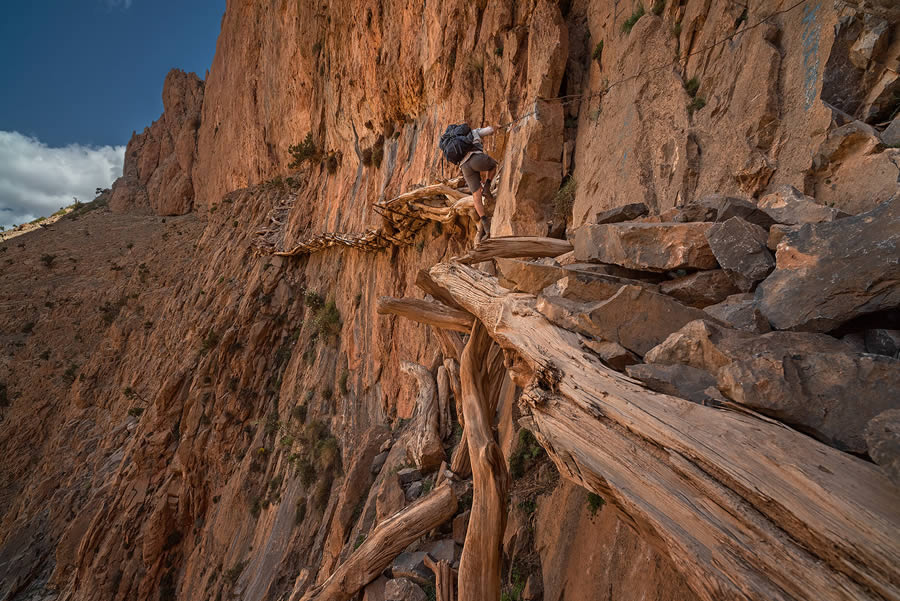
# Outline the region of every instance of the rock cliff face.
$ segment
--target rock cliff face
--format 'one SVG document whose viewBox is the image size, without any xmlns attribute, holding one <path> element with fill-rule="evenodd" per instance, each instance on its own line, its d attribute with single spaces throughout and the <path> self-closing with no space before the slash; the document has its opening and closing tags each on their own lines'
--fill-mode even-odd
<svg viewBox="0 0 900 601">
<path fill-rule="evenodd" d="M 203 99 L 204 84 L 196 75 L 173 70 L 166 77 L 163 89 L 164 114 L 142 133 L 133 135 L 127 146 L 123 175 L 113 186 L 110 206 L 116 211 L 132 211 L 136 209 L 147 209 L 157 215 L 183 215 L 191 210 L 195 194 L 192 171 L 197 152 L 197 133 L 200 126 L 200 115 Z"/>
<path fill-rule="evenodd" d="M 605 0 L 461 2 L 229 0 L 208 80 L 174 70 L 164 81 L 164 115 L 128 143 L 123 175 L 112 188 L 111 205 L 17 239 L 2 251 L 0 394 L 0 599 L 295 599 L 328 576 L 380 523 L 434 484 L 434 475 L 409 474 L 405 448 L 419 384 L 399 367 L 407 359 L 436 372 L 446 355 L 435 329 L 375 312 L 378 297 L 412 295 L 418 271 L 464 251 L 472 228 L 461 221 L 427 224 L 414 244 L 371 253 L 338 248 L 303 257 L 257 256 L 250 243 L 276 207 L 285 248 L 319 232 L 357 232 L 383 223 L 370 204 L 456 173 L 456 167 L 442 163 L 436 142 L 447 123 L 510 124 L 485 145 L 501 162 L 493 235 L 559 235 L 609 209 L 643 201 L 652 222 L 685 206 L 714 192 L 757 200 L 787 184 L 844 213 L 861 214 L 897 192 L 900 151 L 886 146 L 880 129 L 896 112 L 900 17 L 893 3 L 808 2 L 784 14 L 776 0 L 741 5 L 703 0 L 654 2 L 641 17 L 636 4 Z M 632 592 L 673 600 L 695 598 L 671 560 L 628 529 L 612 508 L 549 476 L 550 463 L 535 457 L 511 489 L 517 514 L 506 529 L 504 586 L 529 600 L 633 598 Z M 521 458 L 514 384 L 496 424 L 506 459 Z M 308 159 L 294 163 L 289 147 L 309 139 Z M 439 537 L 455 540 L 465 526 L 464 512 Z M 375 581 L 363 598 L 384 599 L 385 582 Z M 859 82 L 850 97 L 841 77 Z"/>
</svg>

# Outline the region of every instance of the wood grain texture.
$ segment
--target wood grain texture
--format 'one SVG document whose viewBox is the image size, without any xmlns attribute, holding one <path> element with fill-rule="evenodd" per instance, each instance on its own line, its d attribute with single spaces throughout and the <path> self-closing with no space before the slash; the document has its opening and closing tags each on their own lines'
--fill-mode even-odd
<svg viewBox="0 0 900 601">
<path fill-rule="evenodd" d="M 476 263 L 497 257 L 508 258 L 537 257 L 556 257 L 574 249 L 568 241 L 554 238 L 538 237 L 497 237 L 481 241 L 475 248 L 471 249 L 464 255 L 455 259 L 464 264 Z"/>
<path fill-rule="evenodd" d="M 379 314 L 395 314 L 422 323 L 451 330 L 468 333 L 473 323 L 473 318 L 469 313 L 448 307 L 438 302 L 415 299 L 401 299 L 384 296 L 378 299 L 376 307 Z"/>
<path fill-rule="evenodd" d="M 462 356 L 460 371 L 462 394 L 461 400 L 466 424 L 466 434 L 473 475 L 473 501 L 469 525 L 459 567 L 459 601 L 498 601 L 500 597 L 500 576 L 502 556 L 502 537 L 506 526 L 509 480 L 505 460 L 495 439 L 492 427 L 492 416 L 486 391 L 489 372 L 488 358 L 492 342 L 486 330 L 480 323 L 476 323 Z"/>
<path fill-rule="evenodd" d="M 456 513 L 459 493 L 449 481 L 436 488 L 428 495 L 384 521 L 371 534 L 326 581 L 310 590 L 302 597 L 302 601 L 347 601 L 352 598 L 367 584 L 379 576 L 390 564 L 409 544 L 449 519 Z"/>
<path fill-rule="evenodd" d="M 728 599 L 792 600 L 900 599 L 900 491 L 873 465 L 824 445 L 793 430 L 740 413 L 706 407 L 647 390 L 633 380 L 610 369 L 580 347 L 580 336 L 551 324 L 534 309 L 534 296 L 509 293 L 490 277 L 462 264 L 436 264 L 430 275 L 485 325 L 495 341 L 520 357 L 521 365 L 511 372 L 523 389 L 522 402 L 530 408 L 537 436 L 565 477 L 604 496 L 624 514 L 627 520 L 671 557 L 699 597 L 708 601 Z"/>
</svg>

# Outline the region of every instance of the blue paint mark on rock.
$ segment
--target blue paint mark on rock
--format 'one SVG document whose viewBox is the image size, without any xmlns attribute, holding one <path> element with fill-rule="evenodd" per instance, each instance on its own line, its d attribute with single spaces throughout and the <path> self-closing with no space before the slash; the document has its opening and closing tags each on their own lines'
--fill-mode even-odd
<svg viewBox="0 0 900 601">
<path fill-rule="evenodd" d="M 820 3 L 811 6 L 807 5 L 804 9 L 802 18 L 803 30 L 802 34 L 803 46 L 803 64 L 804 110 L 811 108 L 816 99 L 820 65 L 819 48 L 821 25 L 819 18 Z"/>
</svg>

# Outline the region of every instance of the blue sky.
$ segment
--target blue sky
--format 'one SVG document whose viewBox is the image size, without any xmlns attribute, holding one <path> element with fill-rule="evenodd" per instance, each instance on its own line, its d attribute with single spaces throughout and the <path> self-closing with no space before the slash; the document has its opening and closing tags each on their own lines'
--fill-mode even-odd
<svg viewBox="0 0 900 601">
<path fill-rule="evenodd" d="M 122 171 L 120 158 L 117 166 L 112 158 L 122 155 L 133 130 L 140 131 L 160 116 L 163 109 L 161 95 L 164 77 L 172 67 L 194 72 L 204 79 L 213 57 L 226 0 L 28 0 L 5 3 L 4 15 L 0 22 L 0 72 L 5 89 L 0 96 L 0 224 L 8 225 L 53 207 L 57 198 L 84 197 L 88 188 L 108 186 L 111 182 L 79 183 L 80 189 L 71 188 L 79 178 L 67 173 L 55 187 L 52 168 L 46 175 L 52 180 L 40 190 L 27 189 L 41 178 L 34 165 L 43 161 L 60 169 L 98 168 L 88 179 L 108 179 L 106 172 Z M 12 162 L 26 167 L 27 175 L 12 167 Z"/>
</svg>

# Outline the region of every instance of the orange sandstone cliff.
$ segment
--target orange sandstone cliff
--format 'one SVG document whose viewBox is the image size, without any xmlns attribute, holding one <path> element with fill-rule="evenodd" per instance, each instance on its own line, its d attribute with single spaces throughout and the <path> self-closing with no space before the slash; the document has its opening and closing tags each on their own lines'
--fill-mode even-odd
<svg viewBox="0 0 900 601">
<path fill-rule="evenodd" d="M 900 151 L 881 137 L 897 106 L 900 27 L 893 3 L 806 2 L 791 10 L 775 0 L 743 4 L 690 0 L 646 3 L 646 14 L 633 19 L 638 3 L 603 0 L 456 2 L 229 0 L 208 79 L 173 70 L 163 84 L 164 115 L 129 142 L 122 176 L 99 208 L 7 242 L 0 257 L 3 355 L 0 364 L 0 599 L 143 600 L 297 599 L 335 570 L 380 522 L 432 488 L 438 475 L 404 473 L 419 383 L 400 368 L 404 359 L 435 371 L 445 358 L 439 337 L 428 326 L 375 312 L 379 296 L 414 296 L 418 271 L 466 251 L 475 227 L 464 220 L 422 226 L 414 242 L 371 252 L 341 246 L 297 258 L 257 254 L 252 244 L 258 231 L 276 226 L 283 250 L 321 232 L 360 232 L 383 224 L 371 204 L 458 174 L 442 160 L 436 142 L 447 123 L 508 125 L 485 145 L 502 164 L 493 211 L 493 236 L 562 236 L 609 209 L 640 202 L 656 217 L 715 193 L 757 200 L 788 185 L 845 214 L 869 211 L 897 193 Z M 504 542 L 504 593 L 523 599 L 698 599 L 667 550 L 644 539 L 610 505 L 560 477 L 520 428 L 513 385 L 498 409 L 497 431 L 503 455 L 516 462 Z M 463 511 L 427 541 L 452 561 L 458 556 L 467 514 Z M 293 164 L 289 147 L 310 139 L 313 159 Z M 365 599 L 387 599 L 383 576 L 363 592 Z M 422 573 L 396 565 L 393 575 L 415 583 Z M 447 461 L 460 432 L 444 432 Z"/>
</svg>

